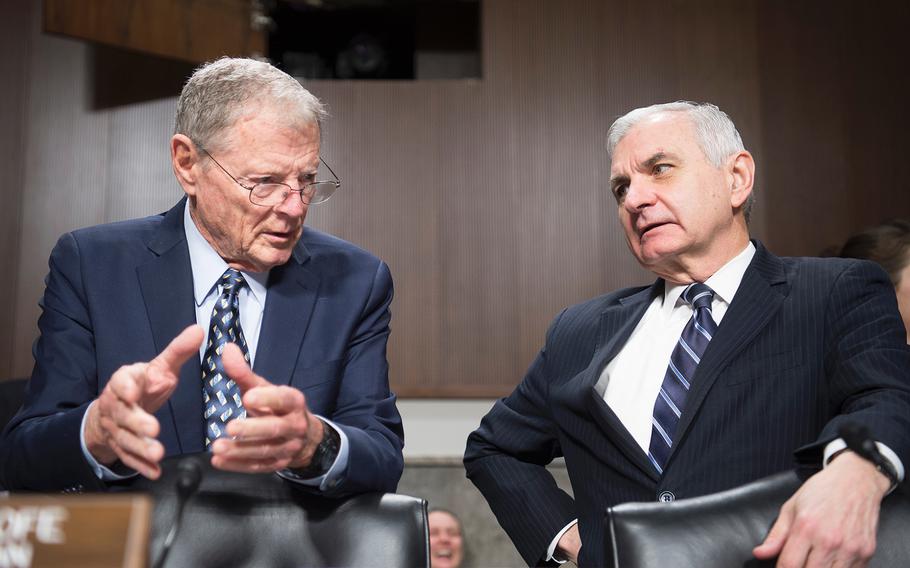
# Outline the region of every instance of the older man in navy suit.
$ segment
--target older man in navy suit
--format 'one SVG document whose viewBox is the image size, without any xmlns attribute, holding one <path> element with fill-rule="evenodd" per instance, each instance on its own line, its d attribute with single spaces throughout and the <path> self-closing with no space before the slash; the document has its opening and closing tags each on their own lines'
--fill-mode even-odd
<svg viewBox="0 0 910 568">
<path fill-rule="evenodd" d="M 753 550 L 759 559 L 779 558 L 780 566 L 862 566 L 873 553 L 880 501 L 902 478 L 910 452 L 910 356 L 892 287 L 885 273 L 871 263 L 832 259 L 778 258 L 749 237 L 748 224 L 755 166 L 731 120 L 714 105 L 679 102 L 634 110 L 616 121 L 610 129 L 611 187 L 630 249 L 641 264 L 659 277 L 652 286 L 617 291 L 564 310 L 551 325 L 545 345 L 512 395 L 497 402 L 468 441 L 465 463 L 469 477 L 485 495 L 498 519 L 529 564 L 567 560 L 590 566 L 604 565 L 604 512 L 610 506 L 629 501 L 670 500 L 721 491 L 787 469 L 800 469 L 808 479 L 784 506 L 767 539 Z M 867 427 L 877 442 L 882 463 L 876 465 L 849 451 L 837 433 L 847 421 Z M 575 499 L 558 489 L 543 465 L 564 455 Z"/>
<path fill-rule="evenodd" d="M 64 235 L 52 251 L 35 352 L 36 363 L 22 411 L 10 422 L 0 442 L 0 481 L 8 487 L 47 490 L 101 489 L 139 475 L 157 478 L 163 457 L 209 450 L 213 467 L 240 472 L 271 472 L 325 494 L 395 490 L 403 467 L 401 420 L 388 385 L 386 353 L 393 285 L 386 264 L 355 246 L 303 226 L 308 207 L 327 199 L 341 184 L 320 157 L 321 103 L 291 77 L 268 64 L 252 60 L 224 58 L 197 69 L 179 97 L 171 152 L 173 171 L 187 196 L 166 214 L 80 230 Z"/>
</svg>

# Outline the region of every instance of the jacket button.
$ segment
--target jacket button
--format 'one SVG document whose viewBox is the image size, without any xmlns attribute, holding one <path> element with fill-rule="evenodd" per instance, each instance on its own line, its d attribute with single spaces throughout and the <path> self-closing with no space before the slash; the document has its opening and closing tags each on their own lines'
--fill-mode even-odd
<svg viewBox="0 0 910 568">
<path fill-rule="evenodd" d="M 670 491 L 662 491 L 657 497 L 658 502 L 673 502 L 675 499 L 675 495 Z"/>
</svg>

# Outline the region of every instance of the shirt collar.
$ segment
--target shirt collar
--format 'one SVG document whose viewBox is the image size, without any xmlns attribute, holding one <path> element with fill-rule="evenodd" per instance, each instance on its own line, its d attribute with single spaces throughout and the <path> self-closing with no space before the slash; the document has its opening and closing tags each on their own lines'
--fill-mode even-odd
<svg viewBox="0 0 910 568">
<path fill-rule="evenodd" d="M 187 200 L 184 212 L 184 229 L 190 258 L 194 290 L 194 299 L 197 306 L 201 306 L 204 301 L 213 291 L 228 265 L 218 254 L 211 245 L 200 233 L 189 212 L 189 200 Z M 241 271 L 248 284 L 251 296 L 263 307 L 267 286 L 268 272 L 249 272 Z"/>
<path fill-rule="evenodd" d="M 720 299 L 729 306 L 756 251 L 754 244 L 750 240 L 745 249 L 723 266 L 704 282 L 715 292 L 715 298 Z M 664 300 L 663 307 L 671 310 L 675 307 L 682 293 L 689 284 L 678 284 L 672 285 L 665 282 Z"/>
</svg>

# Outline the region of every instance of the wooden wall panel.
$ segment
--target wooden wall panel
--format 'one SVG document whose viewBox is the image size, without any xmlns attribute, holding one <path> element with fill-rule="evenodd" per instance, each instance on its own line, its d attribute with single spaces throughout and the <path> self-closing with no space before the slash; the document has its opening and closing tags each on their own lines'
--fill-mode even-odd
<svg viewBox="0 0 910 568">
<path fill-rule="evenodd" d="M 606 190 L 609 173 L 604 148 L 606 131 L 613 118 L 633 106 L 688 97 L 714 100 L 723 107 L 758 108 L 757 75 L 753 27 L 747 27 L 732 46 L 727 42 L 743 14 L 721 2 L 711 3 L 713 18 L 695 18 L 681 2 L 575 2 L 501 1 L 483 3 L 484 78 L 480 81 L 404 83 L 312 82 L 309 87 L 331 104 L 337 118 L 327 125 L 327 152 L 344 172 L 346 197 L 312 212 L 311 223 L 372 249 L 388 260 L 397 282 L 391 361 L 398 392 L 411 396 L 497 396 L 510 391 L 540 348 L 547 325 L 563 306 L 623 286 L 652 280 L 629 255 L 616 216 L 616 206 Z M 689 41 L 688 24 L 700 26 L 698 48 L 690 58 L 679 47 Z M 757 130 L 758 114 L 753 110 L 744 120 L 746 129 Z"/>
<path fill-rule="evenodd" d="M 907 23 L 910 19 L 910 3 L 899 2 L 878 10 L 862 9 L 862 5 L 850 5 L 849 18 L 837 34 L 842 38 L 840 52 L 845 55 L 846 68 L 841 75 L 841 88 L 846 100 L 847 118 L 845 124 L 846 136 L 850 143 L 847 161 L 850 165 L 847 176 L 852 214 L 839 229 L 851 232 L 882 221 L 886 217 L 910 218 L 910 176 L 903 175 L 903 165 L 907 163 L 907 139 L 910 128 L 910 77 L 906 71 L 907 58 L 910 53 L 910 39 L 907 32 Z"/>
<path fill-rule="evenodd" d="M 264 56 L 266 51 L 266 34 L 263 27 L 254 23 L 261 10 L 250 0 L 43 0 L 43 25 L 46 32 L 53 33 L 132 50 L 194 62 L 203 62 L 223 55 L 244 56 Z"/>
<path fill-rule="evenodd" d="M 65 40 L 48 41 L 39 35 L 30 54 L 29 96 L 25 117 L 28 127 L 25 149 L 20 254 L 17 275 L 17 297 L 15 349 L 13 355 L 13 367 L 17 376 L 30 374 L 32 361 L 31 350 L 39 309 L 37 304 L 43 290 L 43 279 L 47 271 L 48 254 L 61 233 L 76 227 L 107 221 L 105 188 L 111 165 L 107 156 L 109 113 L 88 113 L 88 82 L 85 77 L 86 45 Z M 30 24 L 34 30 L 40 22 L 34 18 Z"/>
<path fill-rule="evenodd" d="M 6 270 L 5 276 L 0 279 L 0 380 L 13 375 L 12 360 L 15 349 L 16 327 L 11 323 L 15 320 L 17 277 L 20 254 L 21 207 L 23 188 L 26 129 L 25 112 L 28 102 L 29 53 L 32 45 L 28 24 L 33 10 L 29 2 L 6 2 L 3 6 L 5 14 L 0 20 L 0 77 L 6 78 L 0 106 L 0 172 L 2 179 L 0 187 L 0 259 Z"/>
<path fill-rule="evenodd" d="M 844 238 L 843 228 L 852 214 L 846 176 L 848 138 L 845 126 L 848 109 L 840 87 L 839 75 L 842 69 L 838 47 L 842 39 L 831 31 L 841 28 L 848 15 L 845 10 L 817 10 L 813 2 L 802 3 L 768 2 L 761 14 L 758 24 L 761 53 L 761 97 L 767 161 L 764 179 L 759 180 L 765 196 L 761 204 L 775 230 L 767 238 L 770 248 L 782 254 L 818 254 L 823 247 L 821 243 Z"/>
<path fill-rule="evenodd" d="M 762 204 L 772 230 L 766 237 L 773 250 L 786 255 L 814 255 L 841 244 L 850 233 L 892 217 L 910 217 L 910 190 L 906 177 L 898 173 L 905 159 L 906 134 L 910 128 L 910 112 L 906 111 L 910 94 L 910 81 L 902 70 L 910 48 L 905 28 L 910 9 L 906 2 L 867 3 L 837 2 L 834 10 L 829 3 L 773 1 L 764 3 L 758 19 L 763 125 L 765 136 L 766 162 L 764 186 L 767 195 Z"/>
<path fill-rule="evenodd" d="M 343 179 L 343 189 L 328 203 L 313 209 L 307 222 L 359 244 L 388 260 L 396 283 L 390 350 L 393 389 L 407 397 L 497 396 L 511 391 L 540 347 L 548 322 L 566 305 L 616 288 L 652 281 L 629 254 L 606 186 L 610 168 L 604 151 L 606 130 L 615 117 L 635 106 L 680 99 L 711 100 L 730 113 L 759 162 L 757 215 L 751 228 L 777 252 L 808 254 L 886 215 L 908 214 L 910 194 L 898 172 L 908 113 L 901 108 L 910 97 L 899 71 L 906 41 L 890 11 L 849 2 L 722 1 L 646 0 L 490 0 L 483 2 L 483 78 L 479 80 L 402 82 L 313 82 L 306 85 L 329 105 L 334 117 L 327 123 L 323 154 Z M 15 255 L 15 315 L 0 319 L 0 328 L 13 328 L 12 375 L 27 374 L 47 255 L 60 233 L 79 226 L 155 213 L 172 204 L 180 194 L 166 158 L 174 98 L 101 110 L 91 106 L 92 67 L 88 48 L 79 42 L 40 34 L 40 13 L 18 17 L 32 41 L 25 64 L 11 71 L 23 85 L 22 197 L 20 239 L 0 243 Z M 906 16 L 907 7 L 896 0 L 885 3 Z M 16 97 L 15 91 L 3 93 L 4 105 Z"/>
</svg>

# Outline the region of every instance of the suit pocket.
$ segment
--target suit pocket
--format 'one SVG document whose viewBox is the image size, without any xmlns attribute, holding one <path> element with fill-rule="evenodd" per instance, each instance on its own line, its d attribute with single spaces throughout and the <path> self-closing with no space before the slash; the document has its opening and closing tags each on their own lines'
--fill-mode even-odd
<svg viewBox="0 0 910 568">
<path fill-rule="evenodd" d="M 722 372 L 723 384 L 733 386 L 759 380 L 773 380 L 784 375 L 790 375 L 804 366 L 804 356 L 801 350 L 789 350 L 781 352 L 743 360 L 735 360 Z"/>
</svg>

